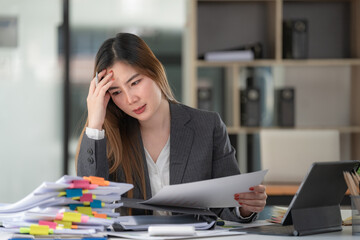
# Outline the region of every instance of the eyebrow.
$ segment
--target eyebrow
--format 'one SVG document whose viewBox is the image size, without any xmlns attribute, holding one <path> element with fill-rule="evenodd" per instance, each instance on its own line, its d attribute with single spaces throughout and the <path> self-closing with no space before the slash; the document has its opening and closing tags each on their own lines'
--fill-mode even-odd
<svg viewBox="0 0 360 240">
<path fill-rule="evenodd" d="M 126 85 L 128 83 L 135 78 L 141 74 L 139 73 L 137 73 L 135 74 L 129 78 L 126 82 Z M 107 90 L 110 91 L 114 89 L 116 89 L 119 87 L 113 86 L 115 87 L 111 87 Z"/>
</svg>

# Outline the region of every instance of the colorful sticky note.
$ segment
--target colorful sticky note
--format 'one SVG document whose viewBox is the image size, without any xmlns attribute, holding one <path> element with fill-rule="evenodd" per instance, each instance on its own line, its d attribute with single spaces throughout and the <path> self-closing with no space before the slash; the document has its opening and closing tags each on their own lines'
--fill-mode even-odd
<svg viewBox="0 0 360 240">
<path fill-rule="evenodd" d="M 48 228 L 55 229 L 56 229 L 57 224 L 55 222 L 47 221 L 39 220 L 38 224 L 41 225 L 46 225 L 50 227 Z"/>
<path fill-rule="evenodd" d="M 90 184 L 96 184 L 100 186 L 109 186 L 110 182 L 105 180 L 104 178 L 93 176 L 89 176 L 91 177 L 82 177 L 86 180 L 88 180 L 92 183 Z"/>
<path fill-rule="evenodd" d="M 30 232 L 30 228 L 26 227 L 22 227 L 19 229 L 20 233 L 25 234 L 29 234 Z"/>
<path fill-rule="evenodd" d="M 64 215 L 62 220 L 64 221 L 77 222 L 81 222 L 81 213 L 68 212 L 64 212 Z"/>
<path fill-rule="evenodd" d="M 66 197 L 70 198 L 77 197 L 81 197 L 83 195 L 82 190 L 83 189 L 66 189 Z"/>
<path fill-rule="evenodd" d="M 87 223 L 89 221 L 90 217 L 86 215 L 82 215 L 81 218 L 81 222 L 83 223 Z"/>
<path fill-rule="evenodd" d="M 76 208 L 80 206 L 80 207 L 85 205 L 81 204 L 69 204 L 69 206 L 70 210 L 74 210 L 72 211 L 76 210 Z"/>
<path fill-rule="evenodd" d="M 80 197 L 80 202 L 92 202 L 93 200 L 93 194 L 87 193 L 86 194 L 82 194 L 84 195 Z"/>
<path fill-rule="evenodd" d="M 106 219 L 107 217 L 107 215 L 105 214 L 101 214 L 98 213 L 94 214 L 94 217 L 98 218 L 102 218 Z"/>
<path fill-rule="evenodd" d="M 30 234 L 33 235 L 49 235 L 49 226 L 47 225 L 41 225 L 34 224 L 30 225 Z"/>
<path fill-rule="evenodd" d="M 91 207 L 77 207 L 77 211 L 80 213 L 88 215 L 91 215 L 92 217 L 92 211 Z"/>
<path fill-rule="evenodd" d="M 102 202 L 99 200 L 92 200 L 94 201 L 90 203 L 90 207 L 93 208 L 102 208 Z"/>
<path fill-rule="evenodd" d="M 87 180 L 73 180 L 72 183 L 72 187 L 75 188 L 88 189 L 90 186 L 90 182 Z"/>
<path fill-rule="evenodd" d="M 73 222 L 69 221 L 55 220 L 55 222 L 59 225 L 63 225 L 65 229 L 70 229 L 72 224 L 72 223 Z"/>
<path fill-rule="evenodd" d="M 66 192 L 64 191 L 60 192 L 59 191 L 58 197 L 66 196 Z"/>
</svg>

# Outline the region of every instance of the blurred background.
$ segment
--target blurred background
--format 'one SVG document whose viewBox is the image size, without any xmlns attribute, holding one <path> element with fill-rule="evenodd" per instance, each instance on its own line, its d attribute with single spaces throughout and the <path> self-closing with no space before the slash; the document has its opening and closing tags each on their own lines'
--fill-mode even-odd
<svg viewBox="0 0 360 240">
<path fill-rule="evenodd" d="M 64 174 L 75 175 L 75 153 L 79 136 L 87 116 L 86 98 L 93 71 L 95 55 L 102 42 L 120 32 L 132 32 L 142 37 L 165 67 L 168 79 L 177 99 L 187 105 L 219 113 L 227 126 L 231 142 L 236 150 L 241 173 L 255 171 L 266 167 L 272 169 L 266 180 L 275 186 L 275 191 L 268 184 L 269 204 L 288 204 L 311 163 L 315 161 L 325 161 L 352 160 L 360 158 L 360 98 L 358 93 L 360 89 L 360 0 L 259 0 L 255 1 L 241 0 L 224 1 L 218 0 L 0 0 L 0 203 L 10 203 L 19 200 L 45 181 L 55 181 Z M 210 59 L 209 54 L 227 50 L 250 54 L 241 59 Z"/>
<path fill-rule="evenodd" d="M 185 1 L 147 0 L 76 0 L 68 1 L 68 9 L 64 9 L 64 0 L 0 0 L 0 110 L 0 130 L 2 134 L 0 142 L 0 202 L 13 202 L 23 197 L 44 181 L 54 181 L 64 174 L 76 175 L 74 159 L 78 138 L 86 116 L 86 98 L 93 71 L 95 54 L 103 41 L 119 32 L 130 32 L 140 35 L 164 64 L 169 80 L 177 99 L 181 101 L 181 66 L 182 34 L 185 16 Z M 68 11 L 70 44 L 69 85 L 65 86 L 64 32 L 66 32 L 64 24 L 64 11 Z M 68 134 L 65 142 L 65 127 Z M 63 105 L 68 101 L 68 106 Z"/>
</svg>

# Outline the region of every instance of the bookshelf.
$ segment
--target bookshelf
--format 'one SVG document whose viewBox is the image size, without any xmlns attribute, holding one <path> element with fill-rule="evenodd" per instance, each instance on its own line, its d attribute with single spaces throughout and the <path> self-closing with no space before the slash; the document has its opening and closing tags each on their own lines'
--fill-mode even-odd
<svg viewBox="0 0 360 240">
<path fill-rule="evenodd" d="M 336 106 L 334 116 L 339 115 L 345 115 L 345 120 L 329 122 L 315 121 L 313 124 L 309 123 L 311 119 L 304 124 L 296 124 L 293 130 L 304 129 L 331 129 L 338 130 L 341 135 L 346 135 L 350 159 L 360 159 L 360 27 L 360 0 L 354 0 L 214 0 L 187 0 L 187 8 L 186 25 L 184 34 L 183 61 L 184 70 L 183 89 L 183 103 L 193 107 L 197 107 L 198 74 L 200 69 L 206 69 L 219 68 L 224 70 L 224 95 L 225 121 L 227 125 L 229 134 L 255 134 L 266 127 L 247 127 L 241 125 L 240 116 L 240 96 L 239 89 L 243 88 L 240 82 L 242 69 L 250 67 L 268 67 L 285 71 L 290 71 L 297 68 L 308 72 L 306 77 L 311 78 L 311 71 L 314 71 L 314 79 L 318 77 L 319 72 L 339 68 L 344 69 L 345 77 L 338 77 L 336 86 L 347 88 L 349 92 L 344 106 Z M 307 18 L 309 23 L 309 40 L 308 57 L 304 59 L 283 59 L 283 20 L 287 18 Z M 233 47 L 237 44 L 244 44 L 260 40 L 264 47 L 264 54 L 263 58 L 250 61 L 214 62 L 209 62 L 198 58 L 203 52 L 221 49 L 227 47 Z M 326 100 L 317 99 L 314 105 L 321 106 L 326 106 Z M 301 117 L 308 117 L 309 112 L 303 111 Z M 270 126 L 265 129 L 278 129 L 278 126 Z M 345 112 L 338 110 L 344 108 L 349 109 Z M 290 79 L 294 74 L 287 74 Z M 293 78 L 292 82 L 301 81 Z M 274 75 L 274 82 L 278 76 Z M 302 90 L 305 95 L 306 90 Z"/>
</svg>

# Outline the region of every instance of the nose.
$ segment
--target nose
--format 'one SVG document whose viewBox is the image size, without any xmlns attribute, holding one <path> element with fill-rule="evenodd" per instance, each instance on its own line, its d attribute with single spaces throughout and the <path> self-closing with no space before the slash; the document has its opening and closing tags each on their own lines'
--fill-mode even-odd
<svg viewBox="0 0 360 240">
<path fill-rule="evenodd" d="M 127 104 L 132 104 L 136 102 L 138 100 L 137 96 L 130 91 L 126 91 L 125 93 L 127 102 L 129 103 Z"/>
</svg>

